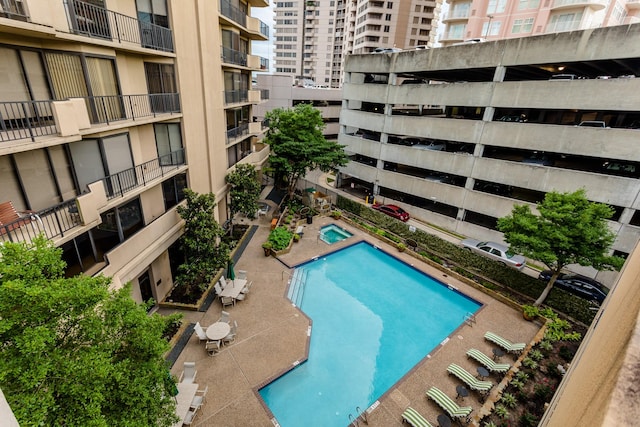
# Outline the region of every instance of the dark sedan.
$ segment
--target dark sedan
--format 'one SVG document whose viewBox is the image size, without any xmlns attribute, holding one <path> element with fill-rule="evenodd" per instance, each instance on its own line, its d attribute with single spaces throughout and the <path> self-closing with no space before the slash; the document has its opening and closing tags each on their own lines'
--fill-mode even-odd
<svg viewBox="0 0 640 427">
<path fill-rule="evenodd" d="M 588 277 L 572 273 L 561 273 L 556 280 L 554 285 L 564 290 L 587 300 L 594 301 L 602 303 L 607 295 L 608 291 L 601 283 Z M 552 275 L 551 271 L 548 270 L 540 272 L 538 279 L 548 282 Z"/>
</svg>

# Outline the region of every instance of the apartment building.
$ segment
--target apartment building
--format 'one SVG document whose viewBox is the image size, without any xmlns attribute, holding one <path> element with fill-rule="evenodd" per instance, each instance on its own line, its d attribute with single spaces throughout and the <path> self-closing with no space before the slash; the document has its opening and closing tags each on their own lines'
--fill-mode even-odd
<svg viewBox="0 0 640 427">
<path fill-rule="evenodd" d="M 378 195 L 378 201 L 398 203 L 415 217 L 422 218 L 463 235 L 496 241 L 503 239 L 496 229 L 497 219 L 510 213 L 514 204 L 535 205 L 549 191 L 574 191 L 584 186 L 591 201 L 609 204 L 616 211 L 609 225 L 617 236 L 613 246 L 615 253 L 626 257 L 640 240 L 640 157 L 635 147 L 640 136 L 640 99 L 633 95 L 640 86 L 640 79 L 634 77 L 640 63 L 640 24 L 523 38 L 383 55 L 353 55 L 347 59 L 339 141 L 353 154 L 351 163 L 341 169 L 338 185 Z M 601 280 L 610 284 L 616 275 L 610 272 L 598 274 Z"/>
<path fill-rule="evenodd" d="M 261 123 L 251 123 L 252 107 L 261 101 L 261 93 L 251 89 L 251 72 L 266 69 L 266 60 L 251 55 L 250 41 L 268 39 L 268 27 L 250 16 L 251 7 L 266 7 L 267 0 L 235 1 L 223 0 L 210 2 L 150 0 L 4 0 L 0 2 L 0 68 L 4 77 L 0 82 L 0 203 L 3 212 L 0 224 L 0 241 L 29 241 L 41 232 L 62 250 L 68 273 L 112 276 L 114 288 L 132 281 L 134 300 L 162 300 L 171 289 L 181 257 L 176 242 L 181 234 L 182 223 L 176 211 L 186 187 L 200 193 L 215 192 L 218 204 L 215 216 L 222 224 L 227 218 L 225 174 L 239 161 L 260 165 L 266 160 L 268 151 L 260 146 Z M 17 220 L 10 208 L 29 213 Z"/>
<path fill-rule="evenodd" d="M 443 35 L 439 41 L 444 46 L 475 39 L 497 40 L 566 31 L 595 28 L 640 22 L 640 6 L 636 0 L 590 0 L 584 1 L 562 0 L 448 0 L 449 8 L 442 20 L 445 27 Z"/>
<path fill-rule="evenodd" d="M 337 140 L 339 131 L 339 118 L 342 105 L 342 90 L 327 88 L 306 88 L 301 85 L 296 85 L 292 74 L 258 74 L 256 87 L 269 92 L 269 99 L 253 108 L 258 121 L 264 120 L 265 114 L 275 108 L 290 108 L 301 103 L 311 104 L 321 112 L 325 126 L 323 133 L 326 139 Z"/>
<path fill-rule="evenodd" d="M 435 32 L 441 8 L 441 0 L 380 1 L 344 0 L 333 0 L 311 1 L 298 0 L 294 1 L 276 2 L 275 39 L 276 73 L 290 73 L 298 77 L 314 80 L 316 84 L 336 88 L 341 86 L 343 61 L 347 54 L 370 52 L 379 47 L 411 48 L 417 46 L 431 46 L 435 41 Z"/>
</svg>

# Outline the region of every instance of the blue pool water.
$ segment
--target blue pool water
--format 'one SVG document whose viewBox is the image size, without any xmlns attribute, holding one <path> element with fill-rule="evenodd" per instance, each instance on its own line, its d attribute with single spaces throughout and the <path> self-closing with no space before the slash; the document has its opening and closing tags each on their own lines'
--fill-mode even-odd
<svg viewBox="0 0 640 427">
<path fill-rule="evenodd" d="M 353 234 L 333 224 L 324 226 L 320 229 L 320 239 L 326 243 L 331 244 L 341 241 L 348 238 L 352 236 Z"/>
<path fill-rule="evenodd" d="M 345 427 L 349 422 L 349 414 L 356 414 L 356 406 L 364 411 L 448 336 L 462 323 L 465 314 L 477 312 L 480 304 L 367 243 L 361 242 L 296 268 L 296 275 L 306 276 L 300 307 L 313 321 L 308 360 L 260 390 L 260 394 L 282 427 Z"/>
</svg>

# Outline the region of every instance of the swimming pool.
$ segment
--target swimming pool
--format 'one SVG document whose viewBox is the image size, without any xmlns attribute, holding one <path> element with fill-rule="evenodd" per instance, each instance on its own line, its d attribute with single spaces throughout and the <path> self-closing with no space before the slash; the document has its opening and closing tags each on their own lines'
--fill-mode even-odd
<svg viewBox="0 0 640 427">
<path fill-rule="evenodd" d="M 341 228 L 334 224 L 323 226 L 320 230 L 320 239 L 326 243 L 331 245 L 332 244 L 346 239 L 352 236 L 353 234 Z"/>
<path fill-rule="evenodd" d="M 313 321 L 308 360 L 261 389 L 260 394 L 280 425 L 284 427 L 308 426 L 343 427 L 349 423 L 349 414 L 356 415 L 356 406 L 363 411 L 371 405 L 458 327 L 467 313 L 476 313 L 480 304 L 399 260 L 365 242 L 360 242 L 298 267 L 295 274 L 305 278 L 299 306 Z"/>
</svg>

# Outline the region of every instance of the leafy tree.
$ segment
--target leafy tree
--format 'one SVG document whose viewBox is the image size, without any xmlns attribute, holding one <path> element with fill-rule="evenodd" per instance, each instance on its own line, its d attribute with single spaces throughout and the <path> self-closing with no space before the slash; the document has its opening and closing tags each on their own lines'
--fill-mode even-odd
<svg viewBox="0 0 640 427">
<path fill-rule="evenodd" d="M 121 426 L 144 425 L 169 426 L 176 421 L 175 405 L 170 392 L 174 385 L 162 356 L 169 348 L 167 341 L 161 338 L 168 319 L 157 315 L 148 315 L 144 304 L 138 305 L 130 297 L 130 285 L 115 291 L 109 291 L 109 278 L 81 276 L 65 279 L 62 252 L 41 236 L 30 243 L 4 243 L 0 249 L 0 386 L 21 425 L 72 426 Z"/>
<path fill-rule="evenodd" d="M 231 186 L 230 193 L 230 202 L 231 226 L 233 226 L 233 219 L 237 213 L 242 213 L 253 220 L 259 207 L 257 203 L 260 193 L 261 187 L 258 179 L 258 175 L 253 165 L 245 164 L 238 164 L 236 168 L 225 177 L 225 181 Z M 233 235 L 233 227 L 231 233 Z"/>
<path fill-rule="evenodd" d="M 185 189 L 186 205 L 181 205 L 176 209 L 185 222 L 184 233 L 179 244 L 184 255 L 185 262 L 178 267 L 179 274 L 176 279 L 178 286 L 185 286 L 185 295 L 195 295 L 197 288 L 201 291 L 207 289 L 216 272 L 227 264 L 229 257 L 229 246 L 221 240 L 225 230 L 216 222 L 213 213 L 215 205 L 215 195 L 211 193 L 205 194 L 198 194 L 189 189 Z"/>
<path fill-rule="evenodd" d="M 591 202 L 586 199 L 585 191 L 582 189 L 572 193 L 561 193 L 553 192 L 547 193 L 544 200 L 537 205 L 538 215 L 534 214 L 527 205 L 515 205 L 511 214 L 498 220 L 498 229 L 504 233 L 505 239 L 513 251 L 522 253 L 528 257 L 541 262 L 553 273 L 549 282 L 533 305 L 539 306 L 546 299 L 562 269 L 569 264 L 579 264 L 585 266 L 592 266 L 597 269 L 619 269 L 625 261 L 621 258 L 607 255 L 614 240 L 615 236 L 609 229 L 606 222 L 613 214 L 612 208 L 604 204 Z"/>
<path fill-rule="evenodd" d="M 307 172 L 318 168 L 326 172 L 333 168 L 346 165 L 348 159 L 344 151 L 344 146 L 325 139 L 322 133 L 324 125 L 320 111 L 309 104 L 299 104 L 289 109 L 277 108 L 265 114 L 270 126 L 263 141 L 271 146 L 270 164 L 278 176 L 282 177 L 287 181 L 289 197 L 292 197 L 298 179 L 305 176 Z"/>
</svg>

